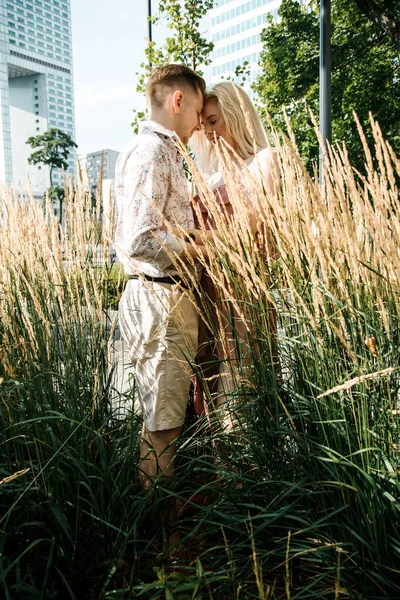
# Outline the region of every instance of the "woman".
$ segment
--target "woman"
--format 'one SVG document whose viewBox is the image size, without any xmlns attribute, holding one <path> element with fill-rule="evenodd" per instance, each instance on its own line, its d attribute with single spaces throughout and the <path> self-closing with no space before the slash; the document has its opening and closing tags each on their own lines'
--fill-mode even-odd
<svg viewBox="0 0 400 600">
<path fill-rule="evenodd" d="M 219 164 L 219 158 L 228 157 L 228 163 L 233 162 L 240 175 L 241 182 L 246 198 L 246 187 L 250 187 L 255 178 L 266 193 L 273 193 L 276 185 L 278 170 L 277 165 L 276 152 L 269 146 L 262 123 L 250 99 L 243 89 L 232 82 L 222 82 L 213 86 L 205 96 L 204 105 L 201 117 L 202 131 L 196 134 L 194 149 L 200 166 L 209 176 L 208 182 L 214 193 L 217 203 L 223 206 L 223 214 L 227 220 L 233 215 L 234 209 L 229 199 L 222 172 L 224 166 Z M 220 363 L 217 391 L 217 407 L 236 387 L 233 375 L 237 361 L 237 340 L 242 340 L 245 347 L 246 328 L 237 315 L 233 316 L 235 336 L 232 329 L 232 316 L 227 317 L 226 322 L 230 322 L 225 328 L 225 344 L 218 342 L 216 346 L 216 357 Z M 221 306 L 211 283 L 205 274 L 202 281 L 203 290 L 213 302 Z M 214 220 L 199 199 L 195 197 L 201 210 L 204 224 L 207 229 L 215 229 Z M 202 393 L 199 381 L 196 377 L 195 384 L 195 404 L 196 412 L 201 413 L 203 406 Z M 207 351 L 200 351 L 199 362 L 203 370 L 213 362 L 208 345 Z M 254 232 L 257 233 L 257 220 L 248 198 Z M 199 339 L 199 348 L 205 348 L 204 339 Z"/>
</svg>

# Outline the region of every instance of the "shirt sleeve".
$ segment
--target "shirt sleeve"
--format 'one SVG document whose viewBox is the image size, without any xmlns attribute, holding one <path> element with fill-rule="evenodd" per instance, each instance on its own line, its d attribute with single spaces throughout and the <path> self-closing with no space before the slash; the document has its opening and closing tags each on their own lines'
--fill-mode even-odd
<svg viewBox="0 0 400 600">
<path fill-rule="evenodd" d="M 171 265 L 171 254 L 180 255 L 185 247 L 185 243 L 170 232 L 161 229 L 163 225 L 163 217 L 168 197 L 171 173 L 170 156 L 162 144 L 155 141 L 144 146 L 139 144 L 126 163 L 123 175 L 124 193 L 118 216 L 119 234 L 119 252 L 134 260 L 151 264 L 161 270 Z"/>
</svg>

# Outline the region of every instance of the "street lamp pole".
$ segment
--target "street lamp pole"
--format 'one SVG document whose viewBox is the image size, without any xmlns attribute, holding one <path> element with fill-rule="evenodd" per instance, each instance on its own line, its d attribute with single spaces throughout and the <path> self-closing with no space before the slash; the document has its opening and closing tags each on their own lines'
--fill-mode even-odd
<svg viewBox="0 0 400 600">
<path fill-rule="evenodd" d="M 151 0 L 148 0 L 148 31 L 149 45 L 152 41 L 152 23 L 151 19 L 152 15 L 152 11 Z M 152 67 L 152 63 L 150 58 L 150 67 Z"/>
<path fill-rule="evenodd" d="M 331 0 L 320 0 L 320 96 L 320 130 L 322 141 L 320 148 L 319 175 L 319 181 L 322 186 L 323 180 L 323 165 L 324 151 L 329 143 L 331 143 L 332 132 L 331 121 L 331 25 Z"/>
</svg>

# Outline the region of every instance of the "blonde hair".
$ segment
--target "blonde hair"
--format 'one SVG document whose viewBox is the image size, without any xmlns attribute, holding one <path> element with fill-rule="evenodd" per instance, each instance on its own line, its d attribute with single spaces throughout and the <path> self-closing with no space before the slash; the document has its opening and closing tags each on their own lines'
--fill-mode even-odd
<svg viewBox="0 0 400 600">
<path fill-rule="evenodd" d="M 219 110 L 227 131 L 235 141 L 235 151 L 239 157 L 245 160 L 252 157 L 258 152 L 268 146 L 266 134 L 260 118 L 246 92 L 241 87 L 230 81 L 224 81 L 216 84 L 207 91 L 204 98 L 204 108 L 209 101 L 217 100 Z M 214 146 L 206 138 L 203 132 L 197 132 L 192 136 L 191 146 L 202 169 L 209 175 L 218 169 L 218 159 Z"/>
</svg>

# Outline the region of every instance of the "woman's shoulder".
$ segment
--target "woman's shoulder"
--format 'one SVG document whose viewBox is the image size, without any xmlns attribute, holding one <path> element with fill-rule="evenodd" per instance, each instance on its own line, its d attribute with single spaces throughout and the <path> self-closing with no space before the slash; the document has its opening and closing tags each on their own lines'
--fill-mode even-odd
<svg viewBox="0 0 400 600">
<path fill-rule="evenodd" d="M 264 164 L 276 160 L 277 152 L 275 148 L 271 147 L 266 147 L 261 150 L 255 155 L 251 158 L 250 163 L 250 165 L 254 163 Z"/>
<path fill-rule="evenodd" d="M 271 169 L 276 168 L 277 162 L 277 152 L 275 148 L 271 147 L 266 147 L 258 152 L 248 163 L 248 167 L 250 171 L 255 172 L 253 171 L 260 172 L 264 175 Z"/>
</svg>

